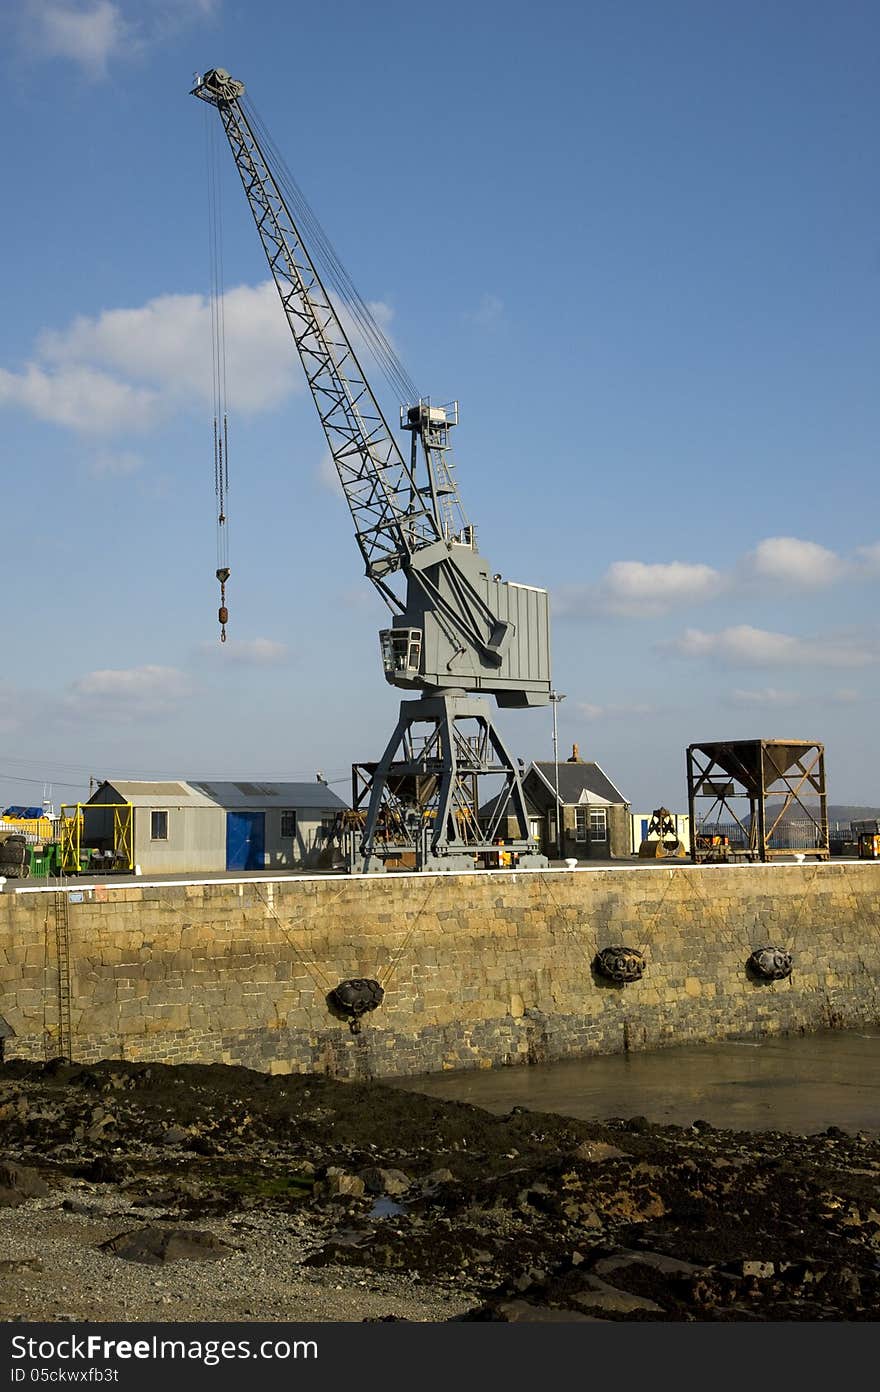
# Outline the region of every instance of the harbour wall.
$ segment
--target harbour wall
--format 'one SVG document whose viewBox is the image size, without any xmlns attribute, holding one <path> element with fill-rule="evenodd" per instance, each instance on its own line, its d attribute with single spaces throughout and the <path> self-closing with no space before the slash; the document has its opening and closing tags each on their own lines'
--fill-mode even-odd
<svg viewBox="0 0 880 1392">
<path fill-rule="evenodd" d="M 686 864 L 441 875 L 329 876 L 178 882 L 67 885 L 63 890 L 22 887 L 0 893 L 0 1031 L 6 1021 L 5 1057 L 43 1059 L 67 1052 L 80 1061 L 114 1058 L 168 1062 L 227 1062 L 271 1072 L 319 1072 L 352 1079 L 553 1060 L 713 1040 L 876 1024 L 880 1019 L 880 863 L 865 862 L 697 866 Z M 385 990 L 381 1006 L 364 1016 L 358 1034 L 328 1009 L 327 994 L 344 979 L 375 978 Z M 642 979 L 622 986 L 606 981 L 593 967 L 598 950 L 618 943 L 641 950 L 646 963 Z M 745 970 L 751 951 L 767 944 L 792 952 L 793 974 L 783 981 L 763 982 Z"/>
</svg>

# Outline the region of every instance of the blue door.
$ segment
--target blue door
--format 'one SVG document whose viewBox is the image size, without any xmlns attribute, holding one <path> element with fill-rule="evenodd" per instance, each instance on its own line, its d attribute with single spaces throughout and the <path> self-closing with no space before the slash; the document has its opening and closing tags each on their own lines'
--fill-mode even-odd
<svg viewBox="0 0 880 1392">
<path fill-rule="evenodd" d="M 255 870 L 264 868 L 265 830 L 265 814 L 261 812 L 236 812 L 228 811 L 227 815 L 226 834 L 226 869 L 231 870 Z"/>
</svg>

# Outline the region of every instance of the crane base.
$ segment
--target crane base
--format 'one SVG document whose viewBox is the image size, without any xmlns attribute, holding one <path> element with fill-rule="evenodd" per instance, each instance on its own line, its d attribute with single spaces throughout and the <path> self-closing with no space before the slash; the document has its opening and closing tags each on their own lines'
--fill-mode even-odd
<svg viewBox="0 0 880 1392">
<path fill-rule="evenodd" d="M 459 872 L 482 868 L 543 868 L 549 863 L 531 833 L 518 768 L 491 720 L 488 700 L 462 694 L 440 693 L 401 703 L 398 723 L 379 763 L 355 765 L 354 814 L 368 801 L 360 844 L 351 848 L 350 867 L 367 873 L 390 869 Z M 481 803 L 481 783 L 491 778 L 492 786 Z"/>
</svg>

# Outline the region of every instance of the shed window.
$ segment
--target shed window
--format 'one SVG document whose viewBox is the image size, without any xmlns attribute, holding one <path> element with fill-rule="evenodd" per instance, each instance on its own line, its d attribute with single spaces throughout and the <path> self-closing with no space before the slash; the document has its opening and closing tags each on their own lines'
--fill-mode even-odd
<svg viewBox="0 0 880 1392">
<path fill-rule="evenodd" d="M 281 821 L 280 834 L 281 838 L 292 839 L 296 837 L 296 810 L 281 810 Z"/>
<path fill-rule="evenodd" d="M 576 842 L 585 843 L 587 840 L 587 809 L 578 807 L 575 813 L 576 820 L 575 835 Z"/>
<path fill-rule="evenodd" d="M 590 836 L 592 841 L 599 842 L 606 842 L 608 838 L 607 823 L 607 810 L 604 808 L 595 808 L 590 810 Z"/>
<path fill-rule="evenodd" d="M 153 810 L 151 813 L 151 840 L 167 840 L 168 836 L 168 812 L 165 810 Z"/>
</svg>

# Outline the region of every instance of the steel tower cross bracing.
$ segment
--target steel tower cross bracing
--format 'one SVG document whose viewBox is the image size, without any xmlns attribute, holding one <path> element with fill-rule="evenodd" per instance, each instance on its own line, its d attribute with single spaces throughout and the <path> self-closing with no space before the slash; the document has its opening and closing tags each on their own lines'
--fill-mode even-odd
<svg viewBox="0 0 880 1392">
<path fill-rule="evenodd" d="M 502 707 L 544 706 L 550 700 L 549 607 L 546 590 L 503 580 L 478 552 L 474 530 L 464 519 L 449 456 L 449 429 L 458 423 L 457 403 L 441 408 L 424 397 L 401 406 L 400 426 L 412 435 L 408 462 L 398 447 L 300 228 L 304 225 L 321 256 L 323 236 L 306 204 L 298 225 L 291 211 L 280 159 L 271 160 L 271 141 L 243 106 L 244 87 L 221 69 L 213 69 L 197 82 L 193 94 L 217 108 L 301 360 L 350 509 L 367 575 L 393 612 L 393 626 L 379 634 L 386 681 L 423 696 L 402 703 L 397 728 L 374 772 L 362 843 L 365 869 L 394 855 L 402 840 L 416 852 L 417 864 L 455 868 L 473 863 L 482 843 L 477 814 L 479 780 L 490 775 L 503 781 L 490 829 L 498 832 L 505 808 L 518 833 L 508 841 L 526 860 L 541 863 L 529 826 L 518 769 L 491 721 L 485 697 L 491 694 Z"/>
</svg>

